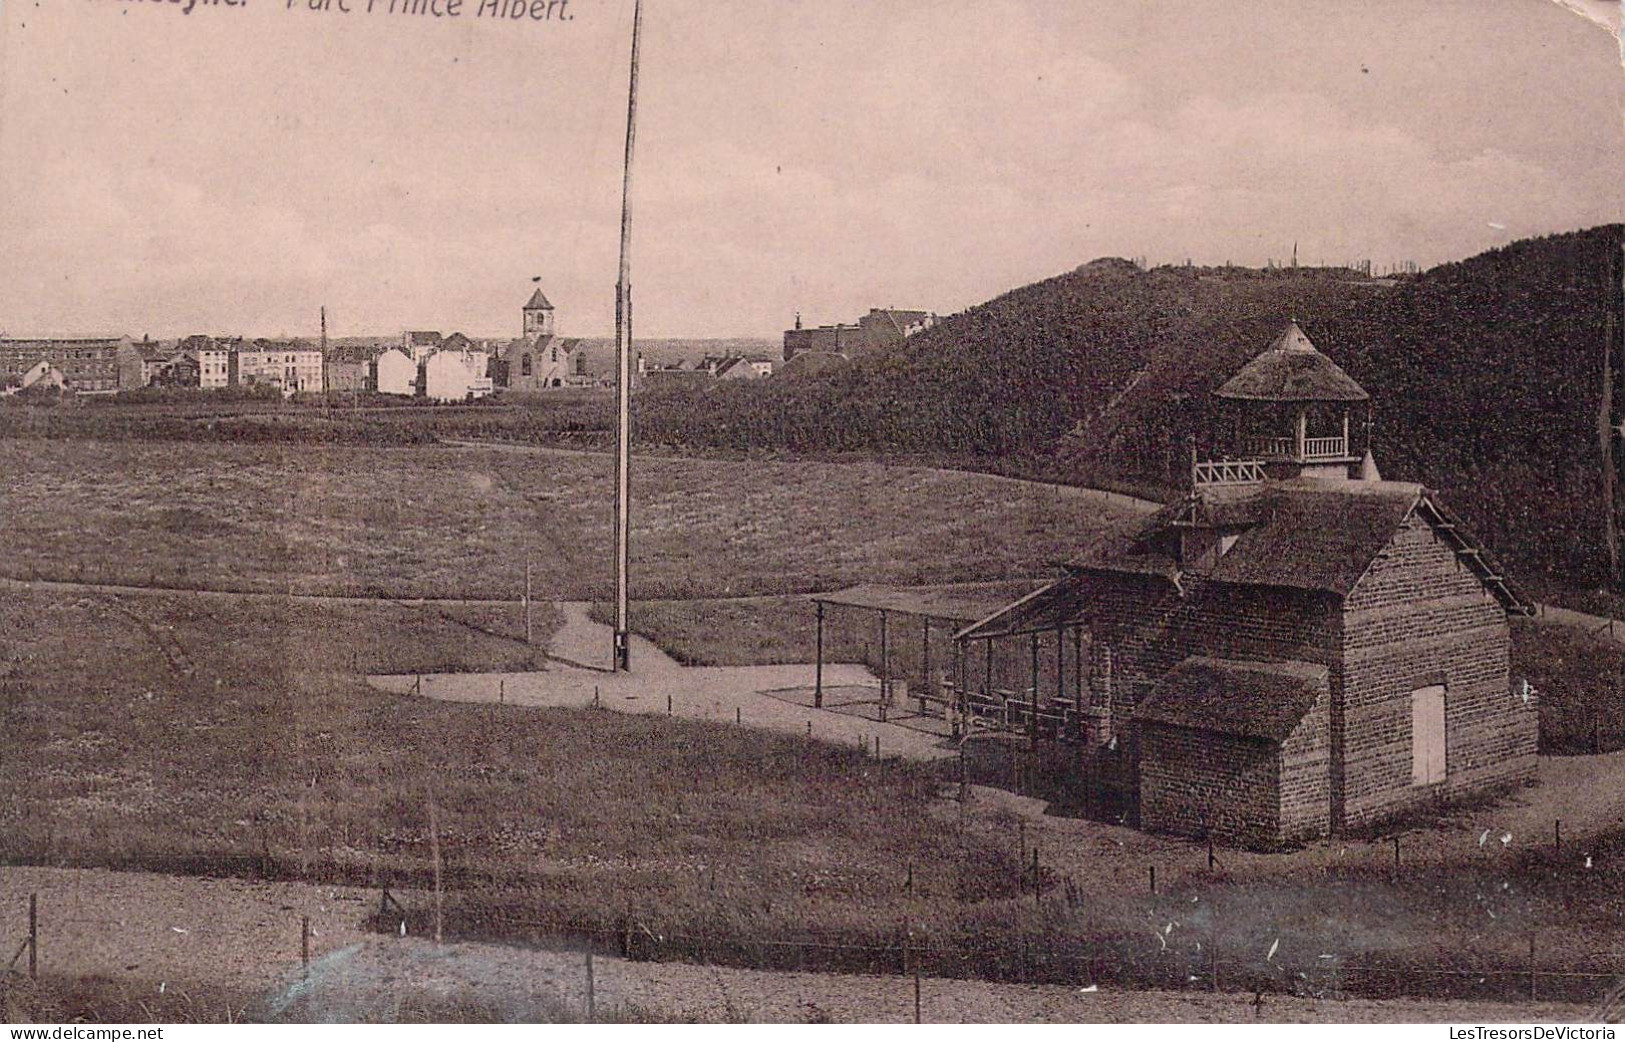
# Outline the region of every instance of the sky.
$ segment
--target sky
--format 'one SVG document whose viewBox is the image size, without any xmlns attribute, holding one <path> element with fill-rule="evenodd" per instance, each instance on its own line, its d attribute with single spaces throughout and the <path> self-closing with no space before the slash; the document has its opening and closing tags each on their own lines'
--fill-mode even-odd
<svg viewBox="0 0 1625 1042">
<path fill-rule="evenodd" d="M 634 333 L 641 336 L 776 336 L 800 311 L 810 324 L 853 320 L 873 306 L 952 312 L 1101 256 L 1146 257 L 1150 263 L 1262 263 L 1298 252 L 1301 262 L 1442 263 L 1519 238 L 1619 221 L 1625 212 L 1625 89 L 1617 3 L 1593 0 L 646 0 L 633 206 Z M 556 306 L 559 332 L 590 337 L 612 333 L 631 0 L 570 0 L 548 20 L 490 18 L 467 0 L 456 17 L 388 11 L 389 0 L 269 0 L 81 0 L 0 0 L 0 330 L 11 336 L 78 333 L 313 335 L 324 304 L 332 336 L 392 334 L 411 327 L 515 337 L 534 276 Z"/>
</svg>

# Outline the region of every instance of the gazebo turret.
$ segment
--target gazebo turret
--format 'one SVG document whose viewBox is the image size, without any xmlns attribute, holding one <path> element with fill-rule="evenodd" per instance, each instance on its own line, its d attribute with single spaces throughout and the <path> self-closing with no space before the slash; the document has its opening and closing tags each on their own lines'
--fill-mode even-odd
<svg viewBox="0 0 1625 1042">
<path fill-rule="evenodd" d="M 1272 344 L 1214 392 L 1220 419 L 1215 456 L 1209 460 L 1193 459 L 1193 485 L 1244 484 L 1271 478 L 1311 477 L 1346 481 L 1355 475 L 1350 469 L 1362 463 L 1363 454 L 1356 454 L 1351 436 L 1351 412 L 1362 405 L 1368 422 L 1370 395 L 1334 362 L 1316 349 L 1294 320 Z"/>
</svg>

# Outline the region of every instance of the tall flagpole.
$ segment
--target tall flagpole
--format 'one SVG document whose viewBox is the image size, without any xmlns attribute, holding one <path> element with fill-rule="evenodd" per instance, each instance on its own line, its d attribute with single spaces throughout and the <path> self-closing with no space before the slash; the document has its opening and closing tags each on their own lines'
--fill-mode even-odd
<svg viewBox="0 0 1625 1042">
<path fill-rule="evenodd" d="M 629 417 L 632 311 L 630 277 L 631 188 L 635 133 L 642 0 L 635 1 L 631 50 L 628 113 L 625 149 L 619 267 L 616 300 L 616 332 L 618 375 L 618 412 L 616 524 L 616 615 L 612 667 L 614 671 L 630 671 L 630 646 L 628 596 L 630 477 L 630 428 Z"/>
</svg>

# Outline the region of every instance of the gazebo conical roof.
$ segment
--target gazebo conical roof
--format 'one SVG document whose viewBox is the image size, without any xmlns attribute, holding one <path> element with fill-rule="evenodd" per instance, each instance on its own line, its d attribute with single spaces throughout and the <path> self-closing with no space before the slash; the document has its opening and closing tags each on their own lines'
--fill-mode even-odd
<svg viewBox="0 0 1625 1042">
<path fill-rule="evenodd" d="M 1294 320 L 1267 350 L 1251 361 L 1215 392 L 1216 397 L 1233 400 L 1276 402 L 1352 402 L 1369 400 L 1369 394 L 1333 361 L 1318 351 Z"/>
</svg>

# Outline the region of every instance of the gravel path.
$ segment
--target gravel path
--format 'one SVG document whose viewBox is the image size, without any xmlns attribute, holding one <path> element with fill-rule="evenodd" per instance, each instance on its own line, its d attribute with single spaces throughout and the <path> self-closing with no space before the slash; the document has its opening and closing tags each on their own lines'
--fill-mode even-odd
<svg viewBox="0 0 1625 1042">
<path fill-rule="evenodd" d="M 743 667 L 684 667 L 642 637 L 633 636 L 631 673 L 610 673 L 591 664 L 608 661 L 612 629 L 587 618 L 587 604 L 569 601 L 561 605 L 566 621 L 553 638 L 550 652 L 556 667 L 543 672 L 370 677 L 373 686 L 397 694 L 413 693 L 445 701 L 494 702 L 553 707 L 581 707 L 594 704 L 628 713 L 666 714 L 669 704 L 673 716 L 723 723 L 739 721 L 744 725 L 873 748 L 878 737 L 882 755 L 899 755 L 922 761 L 957 756 L 957 747 L 941 735 L 940 721 L 904 720 L 884 723 L 832 708 L 816 710 L 801 704 L 789 693 L 812 688 L 815 670 L 811 664 Z M 826 688 L 878 688 L 878 679 L 863 665 L 825 663 L 823 676 Z"/>
</svg>

